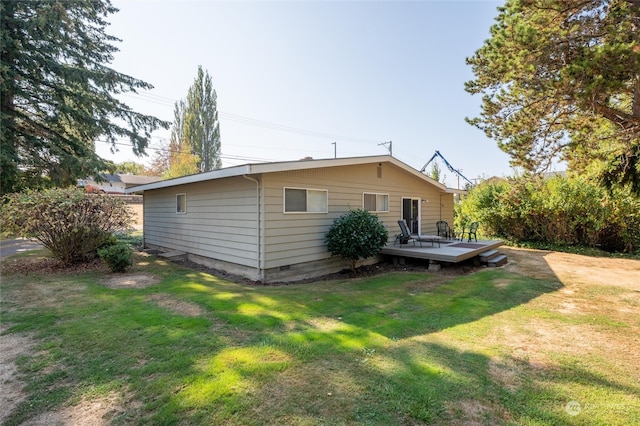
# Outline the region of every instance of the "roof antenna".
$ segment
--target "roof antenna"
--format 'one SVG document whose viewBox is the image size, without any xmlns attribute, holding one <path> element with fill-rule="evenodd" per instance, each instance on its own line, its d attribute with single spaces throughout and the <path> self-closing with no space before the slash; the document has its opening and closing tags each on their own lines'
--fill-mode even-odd
<svg viewBox="0 0 640 426">
<path fill-rule="evenodd" d="M 389 153 L 390 156 L 393 156 L 392 151 L 392 141 L 388 141 L 388 142 L 379 143 L 378 146 L 384 145 L 382 146 L 387 146 Z"/>
</svg>

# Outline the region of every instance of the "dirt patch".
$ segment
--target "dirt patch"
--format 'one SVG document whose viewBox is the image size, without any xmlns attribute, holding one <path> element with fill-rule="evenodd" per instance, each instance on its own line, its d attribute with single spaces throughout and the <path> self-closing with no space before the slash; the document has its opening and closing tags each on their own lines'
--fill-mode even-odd
<svg viewBox="0 0 640 426">
<path fill-rule="evenodd" d="M 14 408 L 20 405 L 28 396 L 24 390 L 16 364 L 16 359 L 20 356 L 28 356 L 34 354 L 35 343 L 29 336 L 17 334 L 0 335 L 0 383 L 2 387 L 0 394 L 0 424 L 4 424 Z M 118 395 L 114 393 L 106 397 L 96 398 L 89 400 L 84 398 L 77 404 L 54 411 L 45 412 L 23 423 L 32 426 L 74 425 L 83 426 L 96 426 L 109 424 L 105 416 L 119 410 L 120 405 Z M 0 333 L 4 332 L 9 327 L 4 325 L 0 327 Z"/>
<path fill-rule="evenodd" d="M 592 257 L 573 254 L 538 250 L 501 247 L 500 250 L 509 257 L 509 262 L 504 269 L 535 278 L 554 279 L 564 283 L 571 282 L 575 284 L 610 285 L 639 290 L 640 261 L 631 259 L 624 259 Z"/>
<path fill-rule="evenodd" d="M 33 341 L 27 336 L 16 334 L 9 334 L 5 335 L 0 335 L 0 367 L 0 383 L 2 387 L 0 394 L 0 424 L 4 423 L 12 408 L 17 406 L 28 396 L 23 390 L 23 385 L 20 380 L 15 360 L 19 355 L 27 355 L 32 352 L 34 345 Z M 0 332 L 4 332 L 7 327 L 0 327 Z"/>
<path fill-rule="evenodd" d="M 102 281 L 102 285 L 114 289 L 137 289 L 146 288 L 156 284 L 161 280 L 152 274 L 140 273 L 126 273 L 124 274 L 116 274 L 107 278 Z"/>
<path fill-rule="evenodd" d="M 27 422 L 28 426 L 62 426 L 66 425 L 85 426 L 97 426 L 106 425 L 110 423 L 105 417 L 113 413 L 119 405 L 117 394 L 113 393 L 108 396 L 90 400 L 83 398 L 78 404 L 60 409 L 56 411 L 46 412 L 39 415 Z"/>
<path fill-rule="evenodd" d="M 485 424 L 483 420 L 486 412 L 490 411 L 488 407 L 475 400 L 462 400 L 456 402 L 456 408 L 461 410 L 463 414 L 463 420 L 465 425 L 472 426 L 479 426 Z"/>
<path fill-rule="evenodd" d="M 327 365 L 327 362 L 320 362 L 316 365 L 306 365 L 303 371 L 295 367 L 290 368 L 278 374 L 271 382 L 264 386 L 256 395 L 257 402 L 254 409 L 258 418 L 269 419 L 268 424 L 306 424 L 297 415 L 289 413 L 286 407 L 295 407 L 302 412 L 316 413 L 323 418 L 330 418 L 333 413 L 351 413 L 357 411 L 355 395 L 366 395 L 366 390 L 364 386 L 353 381 L 348 371 L 333 368 Z M 306 391 L 310 382 L 315 384 L 315 392 L 311 393 Z"/>
<path fill-rule="evenodd" d="M 203 311 L 201 307 L 193 303 L 179 300 L 165 294 L 153 294 L 148 299 L 161 307 L 179 315 L 190 317 L 195 317 L 203 315 Z"/>
<path fill-rule="evenodd" d="M 492 379 L 500 384 L 505 388 L 512 392 L 518 389 L 521 385 L 520 373 L 521 373 L 520 369 L 513 360 L 510 360 L 506 363 L 493 358 L 488 365 L 488 372 Z"/>
<path fill-rule="evenodd" d="M 106 265 L 98 258 L 94 258 L 86 262 L 70 265 L 65 264 L 58 260 L 51 257 L 38 256 L 36 257 L 26 257 L 14 259 L 3 260 L 0 264 L 0 272 L 4 274 L 7 273 L 17 273 L 27 275 L 36 272 L 40 274 L 71 273 L 79 273 L 96 271 L 99 272 L 108 272 Z"/>
</svg>

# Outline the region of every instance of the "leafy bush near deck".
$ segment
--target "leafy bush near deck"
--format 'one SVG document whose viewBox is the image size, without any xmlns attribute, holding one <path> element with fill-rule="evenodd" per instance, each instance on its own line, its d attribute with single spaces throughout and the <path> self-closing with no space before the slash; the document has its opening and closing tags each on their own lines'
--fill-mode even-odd
<svg viewBox="0 0 640 426">
<path fill-rule="evenodd" d="M 519 177 L 514 179 L 486 182 L 473 188 L 466 199 L 456 207 L 456 221 L 458 225 L 476 220 L 481 222 L 485 234 L 516 241 L 526 241 L 568 245 L 580 245 L 598 247 L 608 251 L 626 251 L 632 253 L 640 247 L 640 198 L 627 189 L 619 188 L 609 192 L 583 176 L 570 178 L 557 176 L 549 179 Z"/>
<path fill-rule="evenodd" d="M 111 243 L 114 233 L 126 230 L 132 221 L 132 214 L 127 205 L 115 197 L 96 194 L 89 194 L 78 188 L 53 188 L 38 191 L 32 190 L 6 195 L 3 203 L 1 219 L 3 230 L 9 230 L 17 236 L 35 238 L 51 251 L 54 257 L 67 264 L 79 263 L 96 253 L 97 249 Z"/>
<path fill-rule="evenodd" d="M 360 259 L 365 259 L 377 255 L 388 240 L 388 232 L 383 223 L 374 215 L 362 209 L 356 209 L 344 214 L 335 220 L 325 237 L 325 241 L 331 254 L 340 256 L 344 259 L 349 260 L 351 269 L 355 270 L 356 262 Z"/>
</svg>

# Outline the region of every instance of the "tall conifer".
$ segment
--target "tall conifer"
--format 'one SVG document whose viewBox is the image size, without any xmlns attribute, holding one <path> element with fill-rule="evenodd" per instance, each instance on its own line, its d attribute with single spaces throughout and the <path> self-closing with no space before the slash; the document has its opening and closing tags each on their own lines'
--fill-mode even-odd
<svg viewBox="0 0 640 426">
<path fill-rule="evenodd" d="M 189 169 L 184 167 L 184 155 L 187 153 L 197 157 L 197 163 L 191 172 L 204 172 L 219 169 L 221 165 L 220 153 L 221 145 L 220 132 L 217 107 L 217 94 L 213 88 L 211 76 L 199 66 L 197 76 L 188 91 L 186 100 L 176 102 L 174 110 L 174 122 L 172 128 L 170 144 L 172 163 L 172 168 L 179 163 L 183 174 Z"/>
<path fill-rule="evenodd" d="M 108 66 L 118 49 L 114 45 L 119 39 L 106 33 L 107 16 L 118 11 L 108 0 L 0 0 L 0 103 L 1 111 L 0 134 L 0 180 L 2 193 L 33 187 L 74 183 L 76 178 L 98 173 L 109 165 L 96 154 L 94 143 L 98 137 L 114 145 L 122 138 L 128 139 L 135 154 L 144 154 L 152 130 L 168 125 L 155 117 L 137 113 L 113 95 L 151 89 L 150 84 L 118 72 Z"/>
<path fill-rule="evenodd" d="M 489 39 L 467 62 L 472 66 L 475 79 L 466 83 L 466 90 L 473 94 L 483 94 L 481 116 L 468 120 L 497 141 L 500 147 L 511 155 L 513 163 L 527 170 L 538 171 L 548 166 L 554 158 L 564 158 L 575 171 L 594 173 L 608 186 L 631 185 L 640 195 L 640 0 L 508 0 L 501 6 Z"/>
</svg>

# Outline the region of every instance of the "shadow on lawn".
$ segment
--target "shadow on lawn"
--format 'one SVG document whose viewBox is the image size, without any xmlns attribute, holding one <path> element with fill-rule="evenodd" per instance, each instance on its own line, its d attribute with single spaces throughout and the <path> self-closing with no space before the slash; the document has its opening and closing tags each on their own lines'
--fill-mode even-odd
<svg viewBox="0 0 640 426">
<path fill-rule="evenodd" d="M 484 354 L 462 351 L 439 343 L 418 341 L 411 338 L 427 335 L 479 320 L 510 309 L 561 287 L 557 282 L 533 279 L 494 268 L 433 285 L 437 276 L 426 274 L 389 274 L 363 280 L 282 287 L 247 287 L 226 282 L 204 274 L 174 270 L 160 286 L 136 290 L 117 290 L 96 286 L 89 287 L 81 321 L 57 308 L 51 312 L 56 320 L 42 325 L 40 332 L 59 337 L 47 345 L 48 354 L 64 365 L 49 372 L 51 364 L 42 363 L 43 377 L 31 385 L 32 397 L 13 414 L 10 424 L 17 424 L 38 414 L 28 404 L 50 391 L 60 392 L 60 399 L 38 409 L 38 413 L 82 394 L 82 389 L 121 389 L 124 382 L 134 403 L 113 414 L 116 422 L 207 423 L 234 421 L 242 423 L 281 422 L 400 424 L 441 421 L 452 413 L 459 418 L 482 422 L 484 418 L 569 424 L 558 406 L 566 404 L 564 397 L 531 381 L 520 385 L 515 391 L 491 375 L 496 363 Z M 150 303 L 148 297 L 159 292 L 200 305 L 206 313 L 203 317 L 187 318 Z M 619 387 L 575 368 L 557 373 L 557 380 L 579 374 L 587 382 L 615 389 Z M 534 367 L 518 360 L 511 361 L 524 371 L 534 371 Z M 33 365 L 43 360 L 33 357 Z"/>
<path fill-rule="evenodd" d="M 496 269 L 492 269 L 469 275 L 458 277 L 446 282 L 436 281 L 432 274 L 389 274 L 361 280 L 323 284 L 316 288 L 311 285 L 282 287 L 239 287 L 230 293 L 212 294 L 209 287 L 203 286 L 194 300 L 211 310 L 231 324 L 244 326 L 256 331 L 269 331 L 282 328 L 317 341 L 314 336 L 329 331 L 337 335 L 344 334 L 346 340 L 362 338 L 378 335 L 391 339 L 402 339 L 436 332 L 482 319 L 526 303 L 544 294 L 558 290 L 562 285 L 558 282 L 534 279 Z"/>
<path fill-rule="evenodd" d="M 527 407 L 529 418 L 561 424 L 567 419 L 557 412 L 558 404 L 566 404 L 561 396 L 546 391 L 546 403 L 553 400 L 553 406 L 537 408 L 530 395 L 545 393 L 535 386 L 523 387 L 514 394 L 490 378 L 490 358 L 474 352 L 462 352 L 443 345 L 410 343 L 411 348 L 386 349 L 391 341 L 398 341 L 441 331 L 463 324 L 474 322 L 525 303 L 541 295 L 559 289 L 560 283 L 534 279 L 493 269 L 434 285 L 429 282 L 432 276 L 421 274 L 393 274 L 357 281 L 310 286 L 225 288 L 217 293 L 207 286 L 193 287 L 190 299 L 202 305 L 225 323 L 224 329 L 243 329 L 238 335 L 227 334 L 227 345 L 244 347 L 250 352 L 267 348 L 273 363 L 260 373 L 250 368 L 229 366 L 248 382 L 260 376 L 261 390 L 247 398 L 232 390 L 227 398 L 236 408 L 253 400 L 252 411 L 278 422 L 296 419 L 383 424 L 393 424 L 440 420 L 453 412 L 466 419 L 480 419 L 487 415 L 507 420 L 521 415 L 522 406 Z M 221 397 L 216 389 L 203 390 L 204 382 L 194 379 L 195 383 L 176 397 L 181 405 L 193 395 L 201 395 L 198 405 L 205 407 L 216 403 Z M 220 353 L 205 355 L 207 365 L 215 365 Z M 480 394 L 485 401 L 505 400 L 484 405 L 473 402 Z M 386 368 L 372 367 L 376 359 Z"/>
</svg>

